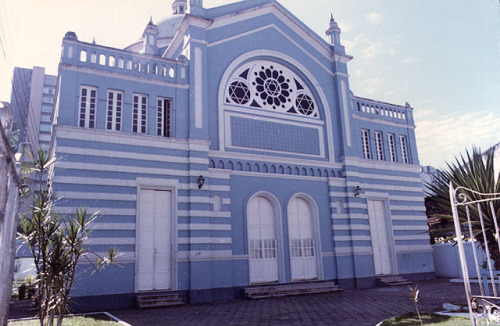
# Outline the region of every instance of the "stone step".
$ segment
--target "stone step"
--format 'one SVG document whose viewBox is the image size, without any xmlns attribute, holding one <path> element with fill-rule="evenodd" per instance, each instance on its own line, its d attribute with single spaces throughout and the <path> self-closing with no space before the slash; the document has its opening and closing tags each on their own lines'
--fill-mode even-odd
<svg viewBox="0 0 500 326">
<path fill-rule="evenodd" d="M 398 275 L 389 275 L 391 276 L 386 276 L 378 277 L 379 283 L 380 283 L 384 286 L 394 286 L 409 285 L 413 283 L 409 281 L 402 277 Z"/>
<path fill-rule="evenodd" d="M 244 289 L 244 292 L 249 299 L 258 299 L 274 297 L 279 297 L 297 295 L 343 291 L 333 282 L 303 282 L 301 283 L 277 284 L 271 285 L 253 286 Z"/>
<path fill-rule="evenodd" d="M 177 291 L 154 291 L 150 292 L 146 292 L 137 294 L 136 299 L 136 304 L 139 309 L 150 308 L 166 307 L 171 306 L 180 305 L 184 304 Z"/>
</svg>

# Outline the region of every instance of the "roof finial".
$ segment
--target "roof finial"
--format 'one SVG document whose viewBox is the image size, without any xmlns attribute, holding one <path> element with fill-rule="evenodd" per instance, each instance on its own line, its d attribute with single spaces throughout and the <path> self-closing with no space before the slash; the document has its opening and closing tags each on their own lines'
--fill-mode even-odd
<svg viewBox="0 0 500 326">
<path fill-rule="evenodd" d="M 93 44 L 95 45 L 96 44 L 95 37 L 94 35 L 92 43 Z"/>
<path fill-rule="evenodd" d="M 150 15 L 150 19 L 149 24 L 152 25 L 153 23 L 152 19 L 152 15 Z"/>
</svg>

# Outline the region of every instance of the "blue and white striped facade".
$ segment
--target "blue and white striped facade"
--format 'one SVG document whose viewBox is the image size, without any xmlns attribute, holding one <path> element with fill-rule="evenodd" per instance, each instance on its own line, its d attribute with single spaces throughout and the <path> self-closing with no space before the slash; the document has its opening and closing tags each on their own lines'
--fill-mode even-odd
<svg viewBox="0 0 500 326">
<path fill-rule="evenodd" d="M 350 92 L 347 64 L 350 60 L 339 40 L 340 32 L 332 18 L 329 31 L 330 43 L 323 40 L 274 0 L 251 0 L 205 10 L 200 1 L 188 0 L 186 14 L 181 10 L 170 20 L 146 28 L 143 41 L 123 50 L 79 41 L 74 33 L 68 33 L 63 41 L 52 140 L 54 153 L 62 160 L 55 167 L 52 186 L 62 198 L 58 209 L 70 212 L 73 207 L 84 206 L 100 214 L 90 240 L 90 248 L 98 253 L 115 246 L 121 251 L 120 264 L 87 278 L 83 276 L 74 289 L 74 296 L 88 297 L 120 295 L 128 299 L 138 292 L 138 231 L 143 190 L 166 191 L 170 193 L 169 224 L 170 262 L 168 274 L 171 279 L 169 289 L 180 291 L 190 303 L 235 298 L 240 288 L 251 285 L 248 218 L 250 202 L 258 197 L 270 204 L 276 243 L 277 283 L 292 283 L 289 213 L 290 204 L 298 199 L 307 204 L 315 248 L 316 280 L 335 280 L 343 288 L 373 286 L 375 282 L 373 235 L 368 213 L 370 201 L 380 202 L 386 224 L 387 259 L 391 269 L 383 273 L 398 274 L 414 279 L 431 276 L 434 270 L 427 226 L 414 129 L 413 110 L 409 105 L 400 106 L 357 97 Z M 158 135 L 158 100 L 168 99 L 171 106 L 168 137 Z M 119 119 L 111 122 L 110 93 L 121 93 Z M 176 31 L 166 36 L 163 26 L 175 20 Z M 136 117 L 133 110 L 145 104 L 145 117 Z M 84 96 L 96 98 L 92 105 Z M 206 180 L 199 188 L 200 175 Z M 358 185 L 361 189 L 359 195 L 353 192 Z"/>
</svg>

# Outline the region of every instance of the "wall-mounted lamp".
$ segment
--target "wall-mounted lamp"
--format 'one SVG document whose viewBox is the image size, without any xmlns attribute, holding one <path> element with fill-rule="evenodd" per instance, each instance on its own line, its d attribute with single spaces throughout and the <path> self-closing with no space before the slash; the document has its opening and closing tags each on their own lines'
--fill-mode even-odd
<svg viewBox="0 0 500 326">
<path fill-rule="evenodd" d="M 205 179 L 201 174 L 197 180 L 198 182 L 198 189 L 201 189 L 205 182 Z"/>
<path fill-rule="evenodd" d="M 354 197 L 358 197 L 360 194 L 362 189 L 361 189 L 359 185 L 355 187 L 354 192 Z"/>
</svg>

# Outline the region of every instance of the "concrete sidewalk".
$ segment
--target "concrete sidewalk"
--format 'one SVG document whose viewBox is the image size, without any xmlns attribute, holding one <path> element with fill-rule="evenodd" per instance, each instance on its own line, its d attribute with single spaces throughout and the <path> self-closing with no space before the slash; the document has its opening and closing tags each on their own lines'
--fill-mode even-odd
<svg viewBox="0 0 500 326">
<path fill-rule="evenodd" d="M 346 290 L 340 292 L 248 301 L 242 300 L 207 304 L 189 305 L 160 309 L 111 311 L 110 313 L 133 326 L 158 325 L 201 325 L 205 326 L 218 325 L 341 325 L 372 326 L 387 318 L 405 313 L 414 311 L 414 304 L 398 292 L 409 294 L 408 286 L 392 287 Z M 421 312 L 442 311 L 442 303 L 466 303 L 463 283 L 452 283 L 447 279 L 435 279 L 435 280 L 415 282 L 412 286 L 418 285 L 420 292 L 419 308 Z M 16 309 L 11 309 L 10 318 L 17 318 Z"/>
</svg>

